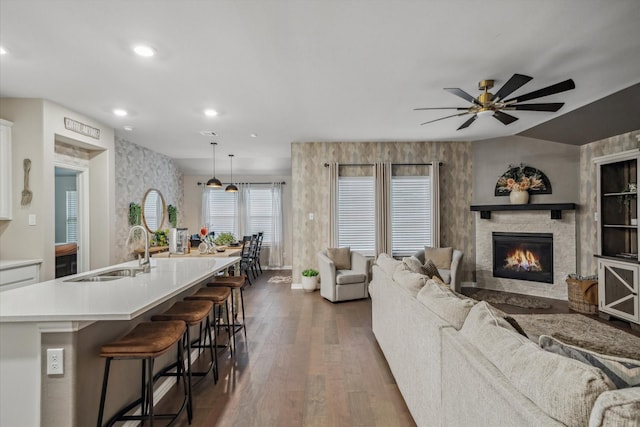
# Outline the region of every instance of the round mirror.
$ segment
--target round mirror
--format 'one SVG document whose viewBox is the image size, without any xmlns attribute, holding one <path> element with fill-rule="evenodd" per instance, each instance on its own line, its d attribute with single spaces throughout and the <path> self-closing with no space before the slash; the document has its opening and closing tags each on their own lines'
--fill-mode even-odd
<svg viewBox="0 0 640 427">
<path fill-rule="evenodd" d="M 160 191 L 153 189 L 149 189 L 145 194 L 142 203 L 142 217 L 144 225 L 149 232 L 153 233 L 161 229 L 165 219 L 165 212 L 166 210 L 165 201 Z"/>
</svg>

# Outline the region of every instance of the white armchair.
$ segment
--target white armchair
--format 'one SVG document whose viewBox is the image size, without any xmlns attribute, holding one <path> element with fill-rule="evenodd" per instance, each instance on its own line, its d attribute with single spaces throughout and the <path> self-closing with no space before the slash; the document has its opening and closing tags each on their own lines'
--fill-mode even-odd
<svg viewBox="0 0 640 427">
<path fill-rule="evenodd" d="M 462 264 L 463 252 L 453 248 L 451 264 L 450 269 L 438 269 L 439 274 L 441 275 L 445 283 L 449 284 L 450 288 L 459 293 L 461 289 L 462 271 Z M 423 263 L 427 260 L 425 260 L 424 250 L 421 250 L 412 255 L 417 258 Z"/>
<path fill-rule="evenodd" d="M 332 302 L 365 298 L 369 297 L 367 289 L 369 278 L 370 260 L 360 253 L 352 251 L 350 252 L 351 262 L 351 270 L 337 270 L 334 262 L 327 255 L 327 251 L 324 250 L 317 253 L 320 275 L 320 293 L 322 297 Z"/>
</svg>

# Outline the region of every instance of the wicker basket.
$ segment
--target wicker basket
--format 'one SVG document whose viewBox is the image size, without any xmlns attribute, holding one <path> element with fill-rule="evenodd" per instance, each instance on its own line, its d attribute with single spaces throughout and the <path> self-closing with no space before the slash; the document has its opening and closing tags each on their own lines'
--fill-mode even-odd
<svg viewBox="0 0 640 427">
<path fill-rule="evenodd" d="M 598 281 L 590 279 L 586 280 L 567 278 L 566 281 L 568 288 L 568 305 L 570 309 L 581 313 L 590 314 L 598 314 Z"/>
</svg>

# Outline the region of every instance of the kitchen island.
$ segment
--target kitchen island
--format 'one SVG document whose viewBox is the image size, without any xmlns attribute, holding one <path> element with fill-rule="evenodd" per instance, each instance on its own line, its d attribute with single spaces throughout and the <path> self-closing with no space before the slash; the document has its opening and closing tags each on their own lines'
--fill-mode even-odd
<svg viewBox="0 0 640 427">
<path fill-rule="evenodd" d="M 175 301 L 194 292 L 215 274 L 238 262 L 238 257 L 211 257 L 152 259 L 151 272 L 104 282 L 75 282 L 67 280 L 108 270 L 114 266 L 1 292 L 0 304 L 0 426 L 77 426 L 94 425 L 96 421 L 104 361 L 98 356 L 100 346 L 123 335 L 137 324 L 166 309 Z M 106 414 L 112 413 L 138 393 L 139 365 L 128 363 L 115 363 L 112 375 L 114 381 L 110 382 L 111 400 L 107 402 Z M 46 349 L 64 348 L 64 374 L 47 376 Z M 136 267 L 137 261 L 117 265 L 121 267 Z"/>
</svg>

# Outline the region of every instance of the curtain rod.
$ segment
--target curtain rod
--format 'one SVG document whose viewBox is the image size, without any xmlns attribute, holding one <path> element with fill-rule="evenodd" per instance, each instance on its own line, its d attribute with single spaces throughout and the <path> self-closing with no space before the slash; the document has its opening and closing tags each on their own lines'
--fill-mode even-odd
<svg viewBox="0 0 640 427">
<path fill-rule="evenodd" d="M 238 182 L 235 184 L 247 184 L 266 185 L 272 185 L 270 184 L 278 183 L 282 185 L 286 185 L 286 182 L 284 181 L 280 182 Z M 197 186 L 205 185 L 207 183 L 201 182 L 197 182 Z M 225 185 L 225 183 L 222 184 Z"/>
<path fill-rule="evenodd" d="M 391 163 L 392 166 L 412 166 L 429 165 L 433 165 L 433 161 L 428 163 Z M 351 164 L 346 164 L 340 163 L 337 165 L 342 166 L 374 166 L 374 164 L 372 163 L 358 164 L 355 163 Z M 330 163 L 324 163 L 324 167 L 329 167 Z M 443 163 L 442 162 L 438 162 L 439 166 L 443 165 Z"/>
</svg>

